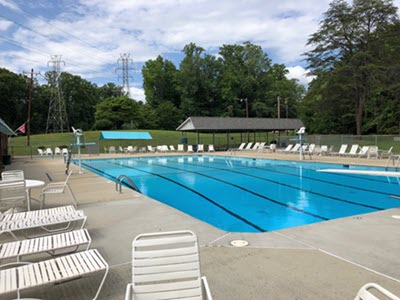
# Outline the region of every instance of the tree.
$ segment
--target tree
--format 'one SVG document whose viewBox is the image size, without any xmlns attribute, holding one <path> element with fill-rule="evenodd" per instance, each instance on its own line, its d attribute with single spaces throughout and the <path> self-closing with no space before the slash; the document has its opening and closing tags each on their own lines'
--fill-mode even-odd
<svg viewBox="0 0 400 300">
<path fill-rule="evenodd" d="M 140 105 L 135 101 L 125 96 L 114 98 L 107 98 L 105 99 L 95 106 L 96 111 L 95 116 L 95 120 L 94 129 L 121 129 L 125 123 L 129 124 L 133 124 L 134 127 L 139 127 L 141 121 L 140 118 Z"/>
<path fill-rule="evenodd" d="M 154 108 L 164 102 L 170 102 L 179 108 L 180 102 L 180 96 L 177 89 L 178 87 L 178 72 L 174 64 L 168 60 L 164 60 L 160 55 L 154 60 L 150 60 L 146 62 L 142 69 L 143 85 L 146 97 L 146 102 L 150 104 Z"/>
<path fill-rule="evenodd" d="M 328 89 L 332 87 L 332 83 L 340 87 L 341 93 L 344 98 L 338 103 L 330 101 L 336 105 L 341 105 L 342 100 L 347 107 L 347 100 L 353 103 L 353 108 L 357 135 L 362 134 L 365 109 L 366 103 L 370 100 L 374 90 L 379 85 L 378 76 L 382 66 L 379 54 L 379 49 L 385 43 L 384 33 L 388 26 L 398 23 L 397 10 L 393 5 L 391 0 L 354 0 L 351 6 L 345 0 L 336 0 L 331 3 L 329 10 L 325 13 L 325 17 L 316 33 L 312 34 L 308 41 L 308 45 L 313 45 L 314 49 L 306 53 L 310 69 L 316 74 L 316 70 L 321 69 L 324 73 L 329 72 L 337 79 L 319 87 L 323 89 Z M 325 93 L 327 97 L 336 96 Z"/>
<path fill-rule="evenodd" d="M 12 129 L 16 128 L 22 124 L 27 120 L 27 78 L 21 75 L 16 74 L 4 68 L 0 68 L 0 101 L 1 105 L 0 116 Z"/>
</svg>

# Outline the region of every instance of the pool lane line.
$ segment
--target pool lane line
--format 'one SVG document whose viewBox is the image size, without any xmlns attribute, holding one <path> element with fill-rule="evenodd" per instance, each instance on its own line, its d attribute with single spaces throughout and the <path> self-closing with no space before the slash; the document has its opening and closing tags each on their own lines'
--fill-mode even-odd
<svg viewBox="0 0 400 300">
<path fill-rule="evenodd" d="M 311 180 L 320 182 L 337 186 L 339 186 L 353 189 L 360 190 L 381 195 L 385 195 L 388 196 L 394 194 L 392 193 L 383 192 L 362 188 L 360 188 L 344 184 L 340 184 L 332 182 L 333 181 L 324 180 L 303 175 L 302 178 L 310 179 Z M 282 174 L 294 177 L 298 176 L 295 174 L 280 171 L 276 170 L 272 170 L 267 168 L 262 168 L 254 166 L 246 165 L 248 166 L 235 165 L 233 166 L 240 167 L 240 169 L 250 169 L 252 168 L 269 172 L 274 173 Z M 290 168 L 295 168 L 290 166 L 285 165 L 273 165 L 276 166 Z M 217 162 L 213 162 L 220 165 L 224 165 L 223 163 Z M 211 166 L 207 166 L 207 165 L 203 167 L 214 168 Z M 313 171 L 313 169 L 307 168 L 304 169 Z M 230 171 L 229 169 L 219 169 L 221 170 L 225 170 Z M 377 181 L 379 182 L 386 183 L 382 181 L 381 181 Z M 361 179 L 358 177 L 353 177 L 356 178 Z"/>
<path fill-rule="evenodd" d="M 137 170 L 151 175 L 156 176 L 180 186 L 194 193 L 208 201 L 214 205 L 218 207 L 230 215 L 238 219 L 257 230 L 261 232 L 267 232 L 269 231 L 257 225 L 228 209 L 218 203 L 210 198 L 193 189 L 186 186 L 181 183 L 164 176 L 156 173 L 146 171 L 136 168 L 132 166 L 121 165 L 117 163 L 109 161 L 107 162 L 121 167 L 126 168 Z M 104 172 L 100 173 L 106 174 L 111 177 L 116 178 L 113 176 L 111 176 Z M 141 161 L 141 163 L 146 163 L 142 161 Z"/>
<path fill-rule="evenodd" d="M 202 173 L 193 171 L 181 169 L 164 165 L 162 165 L 155 163 L 150 164 L 152 165 L 167 168 L 179 170 L 203 176 L 204 177 L 209 178 L 213 180 L 221 182 L 225 184 L 230 185 L 234 187 L 242 190 L 246 192 L 254 195 L 274 203 L 296 211 L 302 213 L 309 215 L 322 220 L 329 220 L 331 219 L 297 208 L 297 207 L 286 204 L 274 199 L 272 199 L 263 195 L 250 190 L 244 187 L 238 185 L 218 178 L 203 174 Z M 141 161 L 139 162 L 148 165 L 145 161 Z M 154 174 L 159 176 L 158 174 L 154 173 Z"/>
<path fill-rule="evenodd" d="M 292 186 L 291 185 L 279 182 L 269 179 L 263 177 L 257 176 L 250 174 L 223 168 L 219 168 L 211 166 L 205 166 L 191 163 L 187 162 L 187 164 L 197 166 L 202 166 L 209 169 L 214 169 L 238 174 L 250 177 L 269 182 L 279 185 L 287 187 L 293 189 L 302 191 L 319 196 L 326 198 L 332 199 L 332 200 L 346 203 L 358 206 L 369 208 L 376 210 L 384 210 L 384 208 L 376 207 L 371 205 L 365 204 L 363 204 L 356 202 L 335 197 L 326 195 L 309 190 L 304 189 Z M 191 172 L 196 174 L 200 174 L 207 177 L 214 178 L 215 180 L 219 180 L 219 179 L 193 171 L 190 171 L 186 170 L 184 171 Z M 168 166 L 160 165 L 158 166 L 162 166 L 166 167 Z M 236 184 L 230 183 L 234 186 Z M 153 163 L 152 165 L 158 165 Z"/>
</svg>

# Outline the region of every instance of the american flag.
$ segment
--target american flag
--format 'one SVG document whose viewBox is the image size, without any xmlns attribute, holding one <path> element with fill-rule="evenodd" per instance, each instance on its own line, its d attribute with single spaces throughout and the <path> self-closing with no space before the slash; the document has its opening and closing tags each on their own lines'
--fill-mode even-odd
<svg viewBox="0 0 400 300">
<path fill-rule="evenodd" d="M 17 127 L 16 131 L 19 131 L 24 134 L 26 133 L 26 129 L 25 124 L 27 123 L 22 124 L 18 129 Z"/>
</svg>

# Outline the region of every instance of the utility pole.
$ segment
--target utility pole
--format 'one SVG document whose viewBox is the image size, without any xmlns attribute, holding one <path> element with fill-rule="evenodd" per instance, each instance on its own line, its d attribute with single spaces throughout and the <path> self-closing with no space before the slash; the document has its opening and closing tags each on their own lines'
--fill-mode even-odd
<svg viewBox="0 0 400 300">
<path fill-rule="evenodd" d="M 128 96 L 130 97 L 130 89 L 129 84 L 130 78 L 133 82 L 133 78 L 130 74 L 130 71 L 135 69 L 132 67 L 133 61 L 134 60 L 130 59 L 130 54 L 128 53 L 123 53 L 125 54 L 120 54 L 120 58 L 117 60 L 117 64 L 120 66 L 115 69 L 116 73 L 120 72 L 123 74 L 118 76 L 118 81 L 122 76 L 122 80 L 123 90 L 125 90 Z"/>
<path fill-rule="evenodd" d="M 278 96 L 277 99 L 278 105 L 277 103 L 278 113 L 278 121 L 280 118 L 280 96 Z"/>
<path fill-rule="evenodd" d="M 61 67 L 60 68 L 61 63 L 65 65 L 65 61 L 61 61 L 61 55 L 52 55 L 48 65 L 52 65 L 53 69 L 50 80 L 51 92 L 51 98 L 50 100 L 48 116 L 46 128 L 46 133 L 50 133 L 49 132 L 52 127 L 52 132 L 60 132 L 69 131 L 69 127 L 65 101 L 64 101 L 61 87 L 60 83 Z"/>
<path fill-rule="evenodd" d="M 250 117 L 249 116 L 248 102 L 248 98 L 247 97 L 244 99 L 240 99 L 240 103 L 241 102 L 245 101 L 246 114 L 246 118 Z"/>
<path fill-rule="evenodd" d="M 40 75 L 40 72 L 36 73 L 34 73 L 34 69 L 32 67 L 30 74 L 29 82 L 28 101 L 28 107 L 27 126 L 27 146 L 30 146 L 30 136 L 31 128 L 30 124 L 31 118 L 31 109 L 32 97 L 34 82 L 34 76 Z M 23 74 L 27 74 L 27 72 L 23 71 Z"/>
<path fill-rule="evenodd" d="M 286 113 L 286 119 L 288 119 L 288 100 L 289 99 L 285 98 Z"/>
</svg>

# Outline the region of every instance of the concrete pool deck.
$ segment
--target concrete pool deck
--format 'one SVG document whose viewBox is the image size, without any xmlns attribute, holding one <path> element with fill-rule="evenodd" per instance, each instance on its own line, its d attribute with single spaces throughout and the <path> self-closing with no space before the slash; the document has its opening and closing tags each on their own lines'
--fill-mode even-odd
<svg viewBox="0 0 400 300">
<path fill-rule="evenodd" d="M 115 183 L 85 170 L 83 174 L 79 174 L 77 166 L 70 165 L 74 172 L 69 181 L 79 204 L 88 217 L 87 226 L 93 240 L 92 248 L 98 249 L 110 266 L 110 272 L 98 299 L 124 299 L 126 286 L 131 280 L 131 241 L 139 233 L 188 229 L 194 231 L 199 239 L 202 273 L 207 277 L 214 299 L 353 299 L 361 286 L 368 282 L 376 282 L 400 296 L 400 220 L 390 216 L 400 214 L 399 208 L 266 233 L 233 233 L 225 232 L 152 199 L 125 188 L 121 194 L 115 191 Z M 49 299 L 91 299 L 94 295 L 102 274 L 62 284 L 26 291 L 22 296 Z M 63 158 L 45 157 L 25 158 L 19 156 L 7 169 L 23 169 L 26 178 L 46 181 L 65 181 Z M 386 166 L 386 160 L 339 157 L 313 157 L 313 161 L 336 162 L 346 164 L 366 164 Z M 299 160 L 298 155 L 244 152 L 240 156 L 278 159 Z M 68 197 L 63 195 L 53 202 L 49 196 L 48 206 L 70 204 Z M 242 238 L 250 243 L 247 247 L 240 248 L 232 247 L 229 242 Z M 37 198 L 41 188 L 32 190 L 33 197 Z M 13 299 L 16 295 L 8 295 L 0 299 Z M 36 210 L 39 204 L 33 201 L 32 206 Z M 108 156 L 102 155 L 94 158 L 104 158 Z"/>
</svg>

